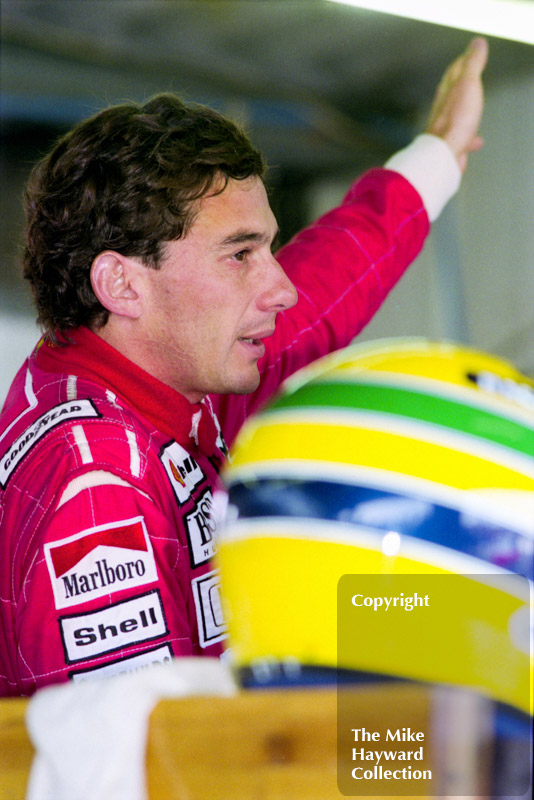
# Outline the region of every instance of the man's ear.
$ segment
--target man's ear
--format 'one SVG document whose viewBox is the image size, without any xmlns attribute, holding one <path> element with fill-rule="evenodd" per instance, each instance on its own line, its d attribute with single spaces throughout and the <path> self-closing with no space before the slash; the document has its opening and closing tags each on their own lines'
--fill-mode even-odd
<svg viewBox="0 0 534 800">
<path fill-rule="evenodd" d="M 91 267 L 90 276 L 92 288 L 100 303 L 110 312 L 117 315 L 134 319 L 140 318 L 142 311 L 142 304 L 137 285 L 137 276 L 139 268 L 132 260 L 114 251 L 104 251 L 95 258 Z"/>
</svg>

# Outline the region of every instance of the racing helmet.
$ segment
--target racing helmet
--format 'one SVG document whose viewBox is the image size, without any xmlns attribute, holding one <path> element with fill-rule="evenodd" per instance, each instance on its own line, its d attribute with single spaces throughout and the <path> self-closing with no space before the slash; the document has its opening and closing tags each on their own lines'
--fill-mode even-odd
<svg viewBox="0 0 534 800">
<path fill-rule="evenodd" d="M 234 445 L 225 478 L 229 494 L 228 518 L 219 535 L 219 562 L 232 657 L 245 682 L 269 682 L 277 672 L 303 677 L 303 668 L 459 685 L 472 688 L 527 715 L 531 713 L 530 598 L 534 576 L 534 383 L 504 360 L 459 345 L 416 338 L 384 340 L 350 347 L 318 362 L 289 379 L 271 404 L 246 423 Z M 423 614 L 400 639 L 385 636 L 370 618 L 365 629 L 365 641 L 337 650 L 337 586 L 346 575 L 413 576 L 430 581 L 446 576 L 449 608 L 426 631 Z M 438 649 L 433 658 L 413 658 L 425 636 Z"/>
</svg>

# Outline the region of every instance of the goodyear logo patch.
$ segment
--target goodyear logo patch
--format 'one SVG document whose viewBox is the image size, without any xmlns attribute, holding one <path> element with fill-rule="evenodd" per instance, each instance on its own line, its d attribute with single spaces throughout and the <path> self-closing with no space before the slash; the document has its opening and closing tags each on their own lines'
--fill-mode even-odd
<svg viewBox="0 0 534 800">
<path fill-rule="evenodd" d="M 46 413 L 42 415 L 14 441 L 7 451 L 2 456 L 0 460 L 0 486 L 4 489 L 10 476 L 14 471 L 31 448 L 50 430 L 67 420 L 94 417 L 100 416 L 98 412 L 91 401 L 87 400 L 68 401 L 51 409 Z"/>
</svg>

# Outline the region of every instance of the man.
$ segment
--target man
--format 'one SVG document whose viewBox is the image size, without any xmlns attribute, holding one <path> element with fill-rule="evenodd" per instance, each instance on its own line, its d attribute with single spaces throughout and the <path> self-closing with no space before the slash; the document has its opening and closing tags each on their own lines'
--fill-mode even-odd
<svg viewBox="0 0 534 800">
<path fill-rule="evenodd" d="M 220 655 L 225 634 L 213 558 L 213 495 L 229 444 L 246 417 L 269 398 L 284 378 L 319 356 L 349 344 L 420 250 L 432 220 L 457 186 L 469 153 L 482 145 L 477 133 L 482 109 L 481 75 L 487 56 L 486 42 L 477 39 L 447 72 L 437 93 L 426 134 L 388 163 L 388 169 L 372 170 L 351 188 L 342 205 L 305 230 L 273 258 L 277 229 L 263 185 L 264 166 L 260 155 L 234 125 L 208 109 L 187 106 L 171 95 L 158 96 L 144 105 L 129 104 L 105 110 L 68 133 L 32 173 L 26 197 L 27 221 L 25 275 L 31 283 L 45 336 L 15 378 L 0 420 L 0 636 L 1 694 L 29 694 L 48 683 L 108 676 L 189 655 Z"/>
</svg>

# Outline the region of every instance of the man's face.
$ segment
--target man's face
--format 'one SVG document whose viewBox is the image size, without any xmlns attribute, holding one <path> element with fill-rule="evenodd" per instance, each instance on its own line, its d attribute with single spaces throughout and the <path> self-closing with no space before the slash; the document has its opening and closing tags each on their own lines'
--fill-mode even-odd
<svg viewBox="0 0 534 800">
<path fill-rule="evenodd" d="M 184 395 L 192 402 L 198 402 L 206 393 L 249 393 L 259 384 L 258 361 L 264 353 L 263 340 L 273 332 L 277 313 L 294 305 L 297 299 L 296 291 L 270 251 L 278 230 L 262 181 L 256 176 L 240 181 L 230 180 L 222 193 L 207 196 L 200 201 L 199 210 L 187 235 L 180 240 L 167 243 L 165 254 L 159 270 L 146 269 L 146 310 L 142 318 L 145 352 L 149 359 L 148 370 Z"/>
</svg>

